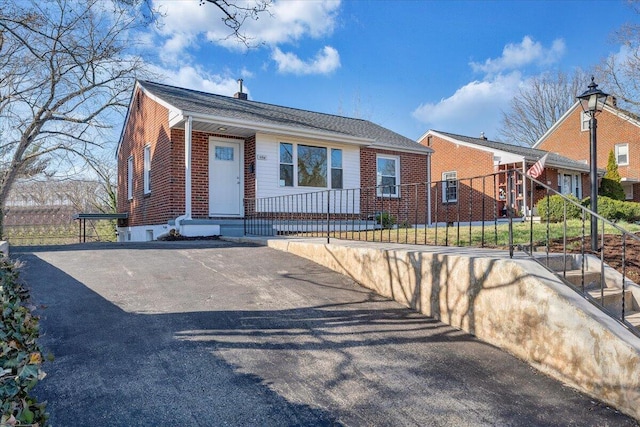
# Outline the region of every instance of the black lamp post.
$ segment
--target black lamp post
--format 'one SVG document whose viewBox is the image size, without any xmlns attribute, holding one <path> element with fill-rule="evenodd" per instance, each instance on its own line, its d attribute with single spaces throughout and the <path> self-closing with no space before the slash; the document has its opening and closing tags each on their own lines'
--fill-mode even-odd
<svg viewBox="0 0 640 427">
<path fill-rule="evenodd" d="M 597 214 L 597 197 L 598 193 L 597 176 L 597 150 L 596 133 L 597 125 L 596 114 L 602 111 L 606 100 L 609 95 L 599 90 L 593 76 L 587 90 L 577 97 L 581 104 L 584 113 L 589 115 L 590 143 L 590 158 L 591 210 Z M 598 241 L 597 218 L 592 214 L 591 223 L 591 247 L 593 251 L 598 251 Z"/>
</svg>

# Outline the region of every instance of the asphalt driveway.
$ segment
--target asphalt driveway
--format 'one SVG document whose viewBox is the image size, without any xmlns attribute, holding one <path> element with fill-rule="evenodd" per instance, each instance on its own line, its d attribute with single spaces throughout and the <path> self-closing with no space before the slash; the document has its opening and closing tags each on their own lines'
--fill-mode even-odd
<svg viewBox="0 0 640 427">
<path fill-rule="evenodd" d="M 94 244 L 12 250 L 12 256 L 25 262 L 23 275 L 41 317 L 42 345 L 56 357 L 43 367 L 49 375 L 35 388 L 39 400 L 47 400 L 53 426 L 341 426 L 589 425 L 606 426 L 636 425 L 633 420 L 549 378 L 511 356 L 464 333 L 372 294 L 346 277 L 298 257 L 268 248 L 217 241 L 155 242 L 144 244 Z"/>
</svg>

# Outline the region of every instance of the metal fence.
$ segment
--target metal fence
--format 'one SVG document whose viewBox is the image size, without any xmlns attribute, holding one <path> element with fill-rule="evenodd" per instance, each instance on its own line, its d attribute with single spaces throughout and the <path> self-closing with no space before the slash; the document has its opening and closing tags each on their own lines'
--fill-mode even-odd
<svg viewBox="0 0 640 427">
<path fill-rule="evenodd" d="M 13 246 L 50 245 L 69 244 L 79 242 L 79 233 L 85 231 L 87 242 L 104 241 L 116 241 L 115 231 L 115 221 L 99 220 L 91 220 L 86 222 L 84 230 L 80 230 L 81 222 L 73 219 L 78 210 L 69 206 L 54 206 L 52 207 L 9 207 L 5 209 L 3 223 L 3 237 Z"/>
<path fill-rule="evenodd" d="M 627 326 L 631 326 L 628 317 L 639 316 L 640 289 L 628 277 L 640 280 L 640 238 L 600 215 L 543 183 L 513 169 L 473 178 L 351 189 L 336 189 L 245 200 L 245 234 L 267 236 L 282 235 L 326 238 L 328 243 L 333 238 L 377 242 L 381 241 L 440 246 L 467 246 L 508 250 L 511 257 L 516 250 L 525 252 L 550 269 L 590 301 Z M 598 250 L 591 251 L 590 221 L 598 220 Z M 550 215 L 551 206 L 559 207 L 560 214 Z M 547 213 L 541 219 L 538 215 L 538 209 Z"/>
</svg>

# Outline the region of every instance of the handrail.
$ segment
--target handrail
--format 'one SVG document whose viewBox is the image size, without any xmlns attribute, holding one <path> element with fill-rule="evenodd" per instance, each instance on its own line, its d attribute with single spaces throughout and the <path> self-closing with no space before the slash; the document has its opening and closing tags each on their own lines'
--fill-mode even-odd
<svg viewBox="0 0 640 427">
<path fill-rule="evenodd" d="M 605 303 L 605 286 L 613 280 L 616 287 L 626 289 L 633 284 L 626 276 L 627 268 L 633 255 L 629 253 L 628 241 L 640 242 L 640 237 L 628 232 L 617 224 L 560 193 L 550 186 L 513 168 L 486 175 L 441 181 L 312 191 L 262 198 L 245 198 L 245 235 L 279 235 L 324 237 L 329 243 L 331 238 L 377 242 L 382 241 L 441 246 L 470 246 L 508 250 L 511 258 L 516 250 L 522 251 L 548 267 L 552 256 L 563 256 L 563 269 L 555 273 L 566 281 L 568 269 L 580 270 L 581 285 L 573 288 L 629 327 L 625 317 L 629 311 L 624 296 L 616 309 L 607 308 L 589 293 L 591 284 L 584 283 L 586 275 L 595 269 L 596 259 L 600 260 L 600 302 Z M 537 206 L 544 206 L 549 213 L 551 196 L 559 196 L 563 203 L 560 221 L 562 228 L 560 237 L 549 215 L 538 224 L 532 214 Z M 618 261 L 605 257 L 604 238 L 607 229 L 609 234 L 620 235 L 623 255 Z M 601 243 L 598 253 L 593 252 L 588 245 L 587 222 L 596 217 L 601 225 L 598 238 Z M 569 211 L 578 212 L 581 229 L 575 233 L 568 229 Z M 542 246 L 545 252 L 542 259 L 535 254 Z M 612 266 L 620 269 L 619 277 L 612 273 Z M 561 248 L 552 253 L 552 244 Z M 287 190 L 299 191 L 300 187 Z M 573 262 L 567 267 L 568 258 Z"/>
</svg>

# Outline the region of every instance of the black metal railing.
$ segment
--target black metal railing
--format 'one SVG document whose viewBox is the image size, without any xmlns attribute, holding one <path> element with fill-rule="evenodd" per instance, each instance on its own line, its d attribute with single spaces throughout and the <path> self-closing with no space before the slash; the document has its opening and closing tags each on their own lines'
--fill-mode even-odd
<svg viewBox="0 0 640 427">
<path fill-rule="evenodd" d="M 640 238 L 585 207 L 546 184 L 527 176 L 521 170 L 510 169 L 483 176 L 461 179 L 349 189 L 336 189 L 245 200 L 245 234 L 265 236 L 284 235 L 292 236 L 333 238 L 377 242 L 392 242 L 424 245 L 480 247 L 508 250 L 512 258 L 516 249 L 525 252 L 550 269 L 561 256 L 562 262 L 555 272 L 564 279 L 579 271 L 580 286 L 570 285 L 577 291 L 628 326 L 626 313 L 640 309 L 626 290 L 632 283 L 627 277 L 631 270 L 640 275 Z M 590 220 L 597 218 L 599 251 L 591 251 Z M 614 286 L 622 291 L 621 300 L 612 305 L 606 302 Z M 599 296 L 589 280 L 599 268 Z M 552 198 L 557 212 L 557 199 L 561 201 L 560 215 L 551 216 Z M 536 215 L 539 208 L 547 213 L 542 219 Z"/>
</svg>

